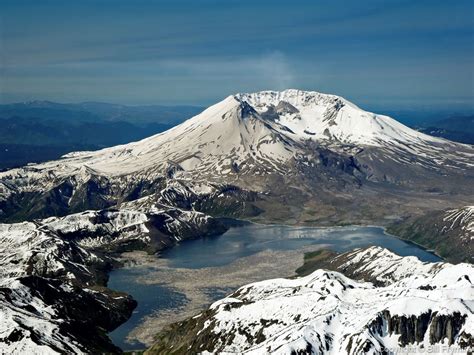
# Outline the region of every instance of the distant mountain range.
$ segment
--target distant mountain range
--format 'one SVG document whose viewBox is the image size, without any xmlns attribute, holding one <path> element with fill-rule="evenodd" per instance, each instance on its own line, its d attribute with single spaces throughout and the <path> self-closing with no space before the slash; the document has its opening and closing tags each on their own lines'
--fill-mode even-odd
<svg viewBox="0 0 474 355">
<path fill-rule="evenodd" d="M 94 150 L 118 144 L 129 143 L 166 130 L 201 111 L 201 107 L 185 106 L 130 106 L 89 102 L 77 104 L 63 104 L 46 101 L 31 101 L 33 102 L 0 105 L 0 169 L 24 165 L 31 162 L 39 162 L 58 158 L 68 152 L 82 150 Z"/>
<path fill-rule="evenodd" d="M 149 105 L 147 106 L 132 106 L 95 102 L 86 102 L 74 104 L 45 101 L 38 100 L 26 102 L 0 105 L 0 117 L 6 118 L 14 116 L 23 117 L 31 117 L 48 120 L 75 122 L 120 121 L 128 122 L 139 125 L 154 123 L 159 123 L 169 125 L 175 125 L 203 110 L 202 107 L 184 105 L 180 106 Z"/>
<path fill-rule="evenodd" d="M 442 137 L 450 140 L 468 144 L 474 144 L 474 114 L 469 116 L 456 116 L 432 122 L 433 123 L 426 123 L 422 126 L 418 126 L 418 130 L 422 132 L 433 136 Z"/>
</svg>

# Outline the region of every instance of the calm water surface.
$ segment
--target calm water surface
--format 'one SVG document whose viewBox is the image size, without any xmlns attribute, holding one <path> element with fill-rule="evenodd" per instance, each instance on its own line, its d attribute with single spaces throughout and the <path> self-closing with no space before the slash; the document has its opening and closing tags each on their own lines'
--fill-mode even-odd
<svg viewBox="0 0 474 355">
<path fill-rule="evenodd" d="M 179 268 L 193 268 L 217 267 L 229 264 L 240 258 L 245 257 L 267 250 L 294 250 L 313 245 L 317 248 L 326 247 L 339 252 L 347 251 L 359 247 L 374 245 L 384 247 L 402 256 L 416 256 L 423 261 L 440 261 L 439 257 L 413 244 L 405 242 L 385 233 L 382 227 L 359 227 L 355 226 L 326 228 L 279 226 L 259 225 L 251 224 L 243 226 L 230 228 L 225 234 L 217 237 L 187 241 L 175 247 L 164 252 L 161 257 L 167 259 L 170 267 Z M 171 310 L 178 307 L 186 302 L 186 296 L 176 292 L 165 286 L 141 284 L 135 281 L 138 275 L 142 275 L 147 272 L 147 268 L 122 268 L 111 272 L 108 286 L 113 289 L 124 291 L 132 295 L 138 301 L 138 306 L 130 320 L 111 333 L 109 335 L 115 344 L 125 350 L 139 349 L 144 347 L 141 343 L 130 344 L 125 341 L 126 335 L 141 322 L 144 316 L 159 310 Z M 227 293 L 222 290 L 209 290 L 214 300 L 221 298 Z"/>
</svg>

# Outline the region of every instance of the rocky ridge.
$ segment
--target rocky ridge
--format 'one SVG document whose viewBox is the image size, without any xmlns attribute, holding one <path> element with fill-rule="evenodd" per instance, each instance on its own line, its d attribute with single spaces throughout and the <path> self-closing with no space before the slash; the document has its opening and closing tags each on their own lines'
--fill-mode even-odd
<svg viewBox="0 0 474 355">
<path fill-rule="evenodd" d="M 442 346 L 448 350 L 467 351 L 474 346 L 474 318 L 472 307 L 474 296 L 472 281 L 474 277 L 474 268 L 471 264 L 424 263 L 413 257 L 400 257 L 380 247 L 371 247 L 331 257 L 324 263 L 337 271 L 318 269 L 306 276 L 295 279 L 274 279 L 244 286 L 225 298 L 211 305 L 209 309 L 185 321 L 173 325 L 158 335 L 157 343 L 145 353 L 150 354 L 183 354 L 191 352 L 213 353 L 286 354 L 320 353 L 375 354 L 409 348 L 418 351 L 435 346 Z M 342 272 L 355 278 L 346 277 Z"/>
<path fill-rule="evenodd" d="M 112 257 L 117 252 L 140 249 L 156 252 L 186 239 L 216 235 L 226 230 L 225 226 L 213 218 L 198 212 L 184 211 L 175 208 L 163 210 L 154 209 L 147 212 L 132 210 L 114 210 L 88 211 L 63 217 L 51 217 L 46 219 L 12 224 L 0 224 L 0 271 L 0 353 L 36 353 L 47 354 L 70 353 L 121 353 L 120 349 L 111 343 L 107 334 L 129 318 L 137 303 L 129 296 L 106 288 L 108 271 L 119 265 Z"/>
</svg>

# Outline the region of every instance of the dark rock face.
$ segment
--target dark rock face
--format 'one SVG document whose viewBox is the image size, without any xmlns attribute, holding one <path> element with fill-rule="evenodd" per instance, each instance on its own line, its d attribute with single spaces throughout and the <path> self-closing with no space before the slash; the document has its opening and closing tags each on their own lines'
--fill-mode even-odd
<svg viewBox="0 0 474 355">
<path fill-rule="evenodd" d="M 289 103 L 285 101 L 280 101 L 277 106 L 271 105 L 269 105 L 268 109 L 264 112 L 260 113 L 260 116 L 265 120 L 272 121 L 274 122 L 279 120 L 280 116 L 280 115 L 291 114 L 298 114 L 299 110 L 295 107 Z M 296 119 L 300 119 L 299 115 L 294 116 Z"/>
<path fill-rule="evenodd" d="M 333 101 L 333 107 L 325 112 L 324 115 L 324 121 L 328 121 L 330 125 L 336 125 L 335 121 L 334 123 L 336 117 L 340 110 L 342 108 L 346 105 L 345 104 L 341 99 L 337 98 L 336 97 Z"/>
<path fill-rule="evenodd" d="M 176 209 L 168 209 L 166 213 L 151 215 L 146 227 L 150 230 L 151 243 L 143 248 L 153 253 L 175 245 L 180 241 L 216 236 L 225 233 L 228 229 L 228 227 L 217 219 L 213 218 L 209 218 L 202 216 L 200 220 L 191 220 L 187 222 L 181 222 L 179 225 L 179 229 L 170 230 L 167 223 L 171 217 L 176 220 L 180 220 L 183 211 Z"/>
<path fill-rule="evenodd" d="M 259 194 L 255 192 L 246 190 L 234 185 L 224 185 L 218 187 L 214 193 L 202 196 L 194 202 L 194 208 L 197 210 L 210 215 L 220 217 L 232 217 L 236 218 L 244 216 L 249 217 L 256 216 L 263 212 L 253 204 L 260 199 Z"/>
<path fill-rule="evenodd" d="M 166 328 L 167 329 L 158 335 L 156 344 L 151 347 L 146 353 L 151 354 L 167 355 L 196 354 L 205 351 L 213 352 L 219 350 L 215 348 L 221 335 L 207 331 L 199 332 L 204 326 L 204 323 L 213 316 L 214 312 L 207 310 L 198 317 L 195 317 L 185 321 L 172 324 Z"/>
<path fill-rule="evenodd" d="M 313 346 L 309 343 L 308 342 L 305 349 L 293 350 L 291 353 L 291 355 L 311 355 L 318 352 L 314 351 Z"/>
<path fill-rule="evenodd" d="M 67 199 L 70 189 L 69 185 L 65 184 L 66 190 L 65 195 L 61 194 L 59 190 L 55 189 L 44 194 L 37 192 L 21 192 L 4 201 L 0 201 L 0 209 L 2 212 L 0 215 L 0 222 L 12 222 L 37 218 L 54 215 L 65 215 L 68 210 Z"/>
<path fill-rule="evenodd" d="M 198 197 L 193 191 L 185 186 L 180 186 L 180 188 L 173 186 L 166 186 L 160 193 L 160 202 L 165 204 L 171 206 L 184 209 L 191 209 L 193 205 L 196 201 Z"/>
<path fill-rule="evenodd" d="M 280 101 L 276 107 L 276 112 L 280 114 L 294 114 L 299 113 L 299 110 L 288 102 L 286 101 Z"/>
<path fill-rule="evenodd" d="M 56 182 L 54 187 L 46 191 L 22 192 L 13 194 L 8 198 L 0 201 L 0 221 L 9 223 L 55 216 L 62 216 L 87 210 L 99 210 L 116 206 L 123 202 L 130 201 L 153 194 L 161 190 L 166 182 L 164 178 L 148 179 L 131 179 L 124 177 L 113 179 L 103 176 L 91 174 L 86 181 L 80 181 L 74 176 Z"/>
<path fill-rule="evenodd" d="M 405 316 L 393 315 L 385 309 L 368 327 L 372 333 L 382 336 L 391 335 L 399 335 L 398 342 L 399 346 L 404 347 L 411 344 L 416 344 L 422 342 L 427 334 L 429 335 L 429 341 L 431 345 L 447 342 L 448 346 L 454 344 L 457 339 L 463 339 L 462 345 L 464 348 L 474 346 L 474 339 L 471 334 L 459 333 L 466 320 L 466 315 L 462 315 L 457 312 L 450 314 L 445 314 L 441 315 L 436 312 L 423 313 L 418 316 Z M 349 352 L 355 349 L 348 348 Z"/>
<path fill-rule="evenodd" d="M 175 164 L 171 163 L 166 170 L 166 175 L 168 179 L 174 178 L 175 174 L 178 172 L 184 171 L 184 170 L 179 164 Z"/>
<path fill-rule="evenodd" d="M 432 344 L 437 343 L 442 341 L 447 338 L 449 346 L 453 344 L 455 339 L 460 336 L 459 332 L 465 321 L 466 316 L 459 313 L 455 313 L 451 315 L 443 315 L 433 314 L 432 321 L 430 329 L 430 341 Z M 469 347 L 474 346 L 474 338 L 470 335 L 464 334 L 465 335 L 463 338 L 467 343 Z"/>
<path fill-rule="evenodd" d="M 264 112 L 260 114 L 263 119 L 266 120 L 271 121 L 275 121 L 279 119 L 279 116 L 275 107 L 273 106 L 269 106 L 269 108 Z"/>
<path fill-rule="evenodd" d="M 250 105 L 246 102 L 241 102 L 239 107 L 240 117 L 243 119 L 259 116 L 256 110 Z"/>
<path fill-rule="evenodd" d="M 305 254 L 304 263 L 301 267 L 296 270 L 296 273 L 301 276 L 305 276 L 318 269 L 326 269 L 341 272 L 346 276 L 358 280 L 363 280 L 372 282 L 375 286 L 385 286 L 387 282 L 383 282 L 373 275 L 370 271 L 366 271 L 364 267 L 368 260 L 362 259 L 356 262 L 347 263 L 356 252 L 349 252 L 341 254 L 328 250 L 324 249 Z"/>
<path fill-rule="evenodd" d="M 30 290 L 32 297 L 38 297 L 48 306 L 53 307 L 64 320 L 60 326 L 60 331 L 67 337 L 73 337 L 83 348 L 84 352 L 95 353 L 103 352 L 114 353 L 121 353 L 121 350 L 111 343 L 106 333 L 113 330 L 128 319 L 137 303 L 129 296 L 103 289 L 103 292 L 88 292 L 79 287 L 75 287 L 69 290 L 64 288 L 61 281 L 34 276 L 20 278 L 20 282 Z M 34 337 L 38 345 L 50 345 L 44 341 L 42 334 L 38 334 Z M 25 325 L 21 325 L 27 332 L 35 331 Z M 17 328 L 17 338 L 21 332 Z M 59 353 L 65 349 L 58 349 Z"/>
</svg>

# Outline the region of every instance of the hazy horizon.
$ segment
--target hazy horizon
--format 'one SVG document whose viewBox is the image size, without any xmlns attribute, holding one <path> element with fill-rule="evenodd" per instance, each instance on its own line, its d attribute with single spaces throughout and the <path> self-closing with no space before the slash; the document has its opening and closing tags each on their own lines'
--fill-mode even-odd
<svg viewBox="0 0 474 355">
<path fill-rule="evenodd" d="M 99 101 L 131 105 L 155 104 L 207 106 L 233 93 L 294 88 L 337 94 L 363 107 L 395 109 L 428 107 L 462 109 L 474 107 L 474 71 L 472 60 L 474 53 L 474 2 L 460 0 L 454 4 L 441 1 L 390 1 L 386 2 L 368 1 L 364 3 L 297 1 L 290 6 L 284 1 L 266 2 L 235 1 L 221 2 L 206 0 L 196 3 L 188 0 L 176 1 L 88 1 L 73 3 L 53 0 L 40 3 L 28 0 L 22 2 L 6 0 L 0 6 L 0 64 L 1 68 L 0 103 L 40 100 L 67 102 Z"/>
<path fill-rule="evenodd" d="M 427 122 L 448 118 L 452 116 L 467 116 L 474 115 L 474 105 L 464 104 L 452 104 L 446 105 L 442 103 L 434 104 L 408 104 L 400 103 L 384 104 L 357 102 L 352 102 L 365 110 L 381 114 L 393 115 L 398 113 L 402 116 L 391 116 L 405 124 L 420 123 L 424 120 Z M 20 104 L 29 104 L 45 102 L 49 102 L 53 104 L 73 105 L 86 104 L 98 104 L 115 105 L 131 107 L 150 107 L 154 106 L 171 107 L 192 107 L 202 109 L 209 107 L 225 98 L 221 97 L 214 102 L 208 104 L 204 103 L 187 103 L 185 102 L 176 104 L 164 103 L 160 102 L 141 104 L 122 102 L 112 100 L 108 101 L 91 100 L 65 101 L 51 99 L 33 98 L 30 100 L 20 101 L 0 102 L 0 106 Z M 413 113 L 413 123 L 409 115 Z"/>
</svg>

